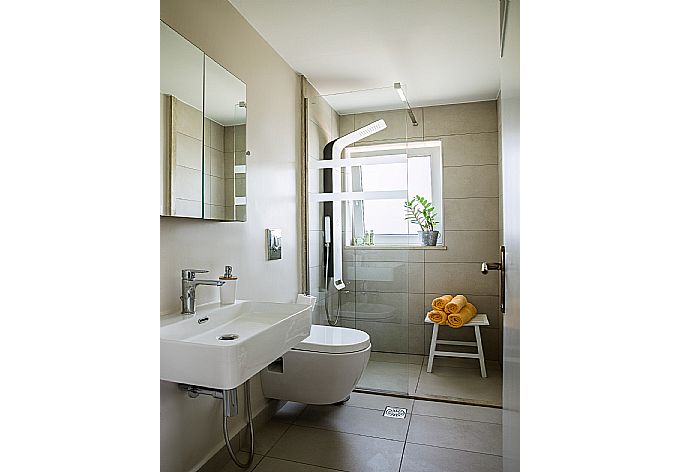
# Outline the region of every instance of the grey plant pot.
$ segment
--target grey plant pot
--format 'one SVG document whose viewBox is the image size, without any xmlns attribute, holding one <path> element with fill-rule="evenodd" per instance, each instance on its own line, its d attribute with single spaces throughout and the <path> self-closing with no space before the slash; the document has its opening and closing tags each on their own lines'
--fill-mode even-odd
<svg viewBox="0 0 690 472">
<path fill-rule="evenodd" d="M 439 231 L 418 231 L 419 236 L 421 241 L 424 246 L 436 246 L 439 233 Z"/>
</svg>

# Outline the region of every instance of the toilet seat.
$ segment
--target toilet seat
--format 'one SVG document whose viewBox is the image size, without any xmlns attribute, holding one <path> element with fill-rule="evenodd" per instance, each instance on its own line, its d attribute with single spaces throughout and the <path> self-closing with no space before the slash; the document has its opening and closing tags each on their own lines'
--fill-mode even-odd
<svg viewBox="0 0 690 472">
<path fill-rule="evenodd" d="M 293 348 L 293 350 L 325 353 L 340 354 L 357 352 L 369 348 L 370 344 L 370 337 L 366 332 L 359 330 L 348 328 L 317 325 L 312 325 L 311 329 L 310 336 Z"/>
</svg>

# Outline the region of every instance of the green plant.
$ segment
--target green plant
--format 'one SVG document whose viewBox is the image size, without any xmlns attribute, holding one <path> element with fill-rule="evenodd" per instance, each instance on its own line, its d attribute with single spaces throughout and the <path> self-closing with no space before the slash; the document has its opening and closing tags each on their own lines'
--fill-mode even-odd
<svg viewBox="0 0 690 472">
<path fill-rule="evenodd" d="M 407 215 L 405 219 L 410 221 L 414 224 L 418 224 L 423 231 L 434 231 L 434 225 L 439 223 L 437 219 L 437 214 L 435 209 L 431 202 L 417 194 L 412 200 L 404 202 L 405 211 Z"/>
</svg>

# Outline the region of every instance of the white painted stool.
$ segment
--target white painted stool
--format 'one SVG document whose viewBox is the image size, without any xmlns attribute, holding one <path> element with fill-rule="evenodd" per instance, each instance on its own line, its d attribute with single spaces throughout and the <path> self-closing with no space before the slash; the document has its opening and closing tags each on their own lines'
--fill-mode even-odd
<svg viewBox="0 0 690 472">
<path fill-rule="evenodd" d="M 426 323 L 433 323 L 433 332 L 432 336 L 427 369 L 428 374 L 432 372 L 433 362 L 435 356 L 466 358 L 470 358 L 479 359 L 481 374 L 483 378 L 487 377 L 483 350 L 480 331 L 480 326 L 489 326 L 488 318 L 486 314 L 478 314 L 471 320 L 460 328 L 469 327 L 474 327 L 476 342 L 442 340 L 438 339 L 439 324 L 430 320 L 428 316 L 424 319 Z M 436 350 L 437 344 L 443 344 L 459 346 L 470 346 L 477 347 L 477 353 L 468 353 L 444 351 Z"/>
</svg>

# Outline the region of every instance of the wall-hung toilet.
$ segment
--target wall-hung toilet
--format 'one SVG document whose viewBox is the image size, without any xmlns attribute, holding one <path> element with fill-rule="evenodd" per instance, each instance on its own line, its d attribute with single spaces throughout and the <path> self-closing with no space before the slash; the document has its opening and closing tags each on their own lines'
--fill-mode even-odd
<svg viewBox="0 0 690 472">
<path fill-rule="evenodd" d="M 313 404 L 332 404 L 345 400 L 351 393 L 361 376 L 369 359 L 371 347 L 369 335 L 365 332 L 354 329 L 328 326 L 312 325 L 310 336 L 260 372 L 264 397 Z"/>
</svg>

